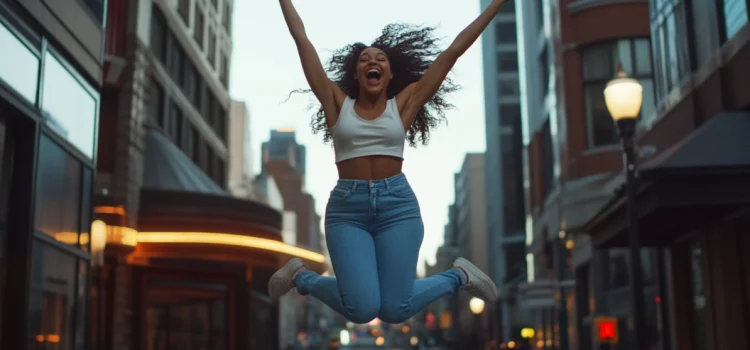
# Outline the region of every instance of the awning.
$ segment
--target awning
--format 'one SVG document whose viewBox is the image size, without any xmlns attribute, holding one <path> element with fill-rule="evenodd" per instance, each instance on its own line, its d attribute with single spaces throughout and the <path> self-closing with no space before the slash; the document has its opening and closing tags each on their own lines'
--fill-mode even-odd
<svg viewBox="0 0 750 350">
<path fill-rule="evenodd" d="M 247 199 L 232 197 L 203 172 L 187 155 L 158 130 L 147 129 L 145 137 L 145 162 L 138 220 L 138 250 L 143 252 L 142 244 L 159 245 L 172 245 L 168 252 L 193 254 L 197 251 L 216 256 L 233 254 L 245 258 L 264 258 L 275 259 L 280 256 L 297 256 L 316 263 L 323 263 L 324 258 L 322 254 L 283 243 L 281 237 L 282 213 L 262 203 Z M 251 249 L 254 253 L 249 255 L 246 249 Z"/>
<path fill-rule="evenodd" d="M 749 113 L 725 113 L 713 118 L 678 143 L 641 165 L 635 201 L 636 217 L 639 223 L 641 244 L 645 246 L 659 246 L 668 244 L 689 231 L 719 220 L 743 206 L 750 205 L 750 117 Z M 626 197 L 621 189 L 584 227 L 582 231 L 590 233 L 595 247 L 627 245 Z"/>
</svg>

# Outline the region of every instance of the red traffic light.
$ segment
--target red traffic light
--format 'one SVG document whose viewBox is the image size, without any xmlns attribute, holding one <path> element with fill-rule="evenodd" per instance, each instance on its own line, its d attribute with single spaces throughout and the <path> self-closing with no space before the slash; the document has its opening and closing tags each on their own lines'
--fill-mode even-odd
<svg viewBox="0 0 750 350">
<path fill-rule="evenodd" d="M 597 339 L 597 343 L 602 344 L 617 344 L 619 340 L 618 333 L 618 323 L 616 318 L 606 317 L 597 317 L 594 322 L 596 329 Z"/>
</svg>

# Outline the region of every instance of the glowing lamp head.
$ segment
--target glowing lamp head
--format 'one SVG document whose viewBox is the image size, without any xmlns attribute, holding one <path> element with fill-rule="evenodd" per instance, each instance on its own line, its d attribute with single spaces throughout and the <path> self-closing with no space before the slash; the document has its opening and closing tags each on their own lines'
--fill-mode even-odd
<svg viewBox="0 0 750 350">
<path fill-rule="evenodd" d="M 485 302 L 481 299 L 474 297 L 470 300 L 469 305 L 470 309 L 473 314 L 478 315 L 482 313 L 484 309 L 485 305 Z"/>
<path fill-rule="evenodd" d="M 106 247 L 107 241 L 107 224 L 100 220 L 94 220 L 91 225 L 91 239 L 90 241 L 93 259 L 92 259 L 94 263 L 98 266 L 103 265 L 104 251 Z"/>
<path fill-rule="evenodd" d="M 634 119 L 638 117 L 641 109 L 643 97 L 643 90 L 642 86 L 637 80 L 630 78 L 624 71 L 621 66 L 615 78 L 608 83 L 604 91 L 606 105 L 612 118 L 615 122 L 625 119 Z"/>
</svg>

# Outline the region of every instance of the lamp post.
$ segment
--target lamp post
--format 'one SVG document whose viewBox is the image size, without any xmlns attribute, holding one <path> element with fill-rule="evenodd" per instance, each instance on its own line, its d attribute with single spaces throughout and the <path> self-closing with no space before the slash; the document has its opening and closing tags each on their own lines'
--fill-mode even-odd
<svg viewBox="0 0 750 350">
<path fill-rule="evenodd" d="M 107 239 L 107 224 L 100 220 L 95 220 L 91 225 L 90 241 L 92 257 L 92 264 L 96 278 L 97 304 L 97 324 L 96 349 L 104 349 L 104 330 L 105 324 L 103 319 L 105 303 L 103 293 L 104 289 L 103 280 L 104 251 L 106 247 Z"/>
<path fill-rule="evenodd" d="M 638 226 L 638 220 L 635 214 L 635 189 L 636 173 L 634 139 L 636 122 L 642 106 L 642 86 L 638 81 L 629 77 L 624 71 L 621 65 L 618 65 L 618 71 L 614 79 L 609 82 L 604 91 L 606 105 L 617 127 L 621 140 L 626 178 L 627 216 L 630 262 L 631 260 L 630 275 L 632 290 L 633 313 L 635 328 L 635 334 L 637 349 L 647 349 L 646 338 L 645 305 L 643 291 L 643 283 Z"/>
<path fill-rule="evenodd" d="M 485 306 L 485 302 L 481 299 L 474 297 L 470 299 L 469 305 L 471 312 L 475 315 L 474 324 L 476 333 L 477 333 L 475 337 L 473 337 L 477 343 L 474 348 L 479 348 L 479 340 L 478 340 L 480 332 L 480 318 Z"/>
</svg>

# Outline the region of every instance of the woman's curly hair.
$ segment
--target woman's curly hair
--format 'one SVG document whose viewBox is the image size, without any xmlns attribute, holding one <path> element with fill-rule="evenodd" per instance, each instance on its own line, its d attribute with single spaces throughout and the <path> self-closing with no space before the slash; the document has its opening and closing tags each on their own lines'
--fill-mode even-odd
<svg viewBox="0 0 750 350">
<path fill-rule="evenodd" d="M 334 51 L 332 57 L 328 63 L 326 69 L 330 79 L 335 83 L 351 98 L 356 100 L 359 96 L 359 86 L 355 78 L 358 59 L 363 50 L 369 47 L 374 47 L 383 51 L 387 56 L 389 60 L 393 77 L 387 88 L 387 98 L 391 99 L 409 85 L 419 80 L 441 51 L 437 45 L 438 38 L 433 35 L 435 27 L 419 27 L 406 24 L 390 24 L 384 28 L 381 35 L 369 46 L 362 43 L 355 43 Z M 415 120 L 410 126 L 406 136 L 410 146 L 416 146 L 417 140 L 424 145 L 428 143 L 430 130 L 445 119 L 445 110 L 454 107 L 443 98 L 447 94 L 460 89 L 450 78 L 446 78 L 436 94 L 418 112 Z M 320 105 L 311 122 L 313 133 L 324 132 L 324 142 L 330 141 L 332 136 L 327 126 L 324 109 Z M 311 92 L 307 90 L 296 90 L 295 92 Z"/>
</svg>

